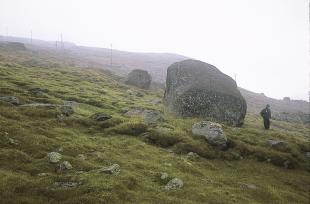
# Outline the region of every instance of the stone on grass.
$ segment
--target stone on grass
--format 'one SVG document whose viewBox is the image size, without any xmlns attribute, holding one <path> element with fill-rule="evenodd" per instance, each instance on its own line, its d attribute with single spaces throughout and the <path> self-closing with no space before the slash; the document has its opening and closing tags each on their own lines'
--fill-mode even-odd
<svg viewBox="0 0 310 204">
<path fill-rule="evenodd" d="M 104 121 L 112 118 L 113 117 L 105 113 L 96 113 L 92 115 L 91 118 L 92 119 L 96 121 Z"/>
<path fill-rule="evenodd" d="M 185 156 L 189 159 L 194 160 L 200 157 L 199 156 L 197 153 L 193 152 L 190 152 Z"/>
<path fill-rule="evenodd" d="M 69 116 L 73 114 L 74 112 L 73 108 L 71 107 L 73 106 L 69 106 L 66 105 L 62 106 L 60 108 L 61 113 L 66 116 Z"/>
<path fill-rule="evenodd" d="M 47 158 L 49 163 L 57 163 L 62 159 L 62 155 L 60 153 L 56 152 L 50 152 L 49 154 L 48 152 Z"/>
<path fill-rule="evenodd" d="M 208 143 L 221 149 L 222 149 L 226 148 L 227 144 L 227 139 L 224 133 L 220 124 L 207 121 L 204 121 L 197 123 L 192 126 L 192 134 L 195 136 L 204 137 L 207 141 Z"/>
<path fill-rule="evenodd" d="M 18 98 L 14 96 L 1 96 L 0 99 L 2 101 L 13 104 L 14 105 L 20 105 L 20 102 Z"/>
<path fill-rule="evenodd" d="M 71 181 L 66 181 L 64 182 L 56 182 L 55 181 L 54 186 L 58 187 L 67 188 L 73 188 L 77 187 L 83 183 L 79 182 Z"/>
<path fill-rule="evenodd" d="M 71 164 L 69 163 L 71 162 L 65 161 L 56 166 L 56 169 L 55 169 L 57 173 L 62 173 L 66 170 L 69 170 L 73 168 Z"/>
<path fill-rule="evenodd" d="M 87 159 L 87 157 L 83 154 L 78 154 L 77 157 L 79 160 L 83 160 L 83 161 Z"/>
<path fill-rule="evenodd" d="M 43 93 L 42 89 L 40 88 L 31 88 L 33 89 L 29 89 L 29 93 L 30 93 L 34 95 L 42 95 Z"/>
<path fill-rule="evenodd" d="M 29 104 L 25 104 L 20 106 L 23 107 L 27 107 L 42 108 L 48 108 L 53 109 L 57 107 L 58 106 L 54 104 L 44 103 L 33 103 Z"/>
<path fill-rule="evenodd" d="M 153 110 L 144 110 L 143 113 L 143 118 L 145 123 L 148 124 L 153 124 L 158 122 L 163 121 L 163 116 L 161 112 Z"/>
<path fill-rule="evenodd" d="M 186 117 L 192 117 L 211 118 L 219 122 L 228 124 L 234 126 L 240 126 L 243 124 L 246 113 L 247 105 L 245 100 L 238 89 L 236 82 L 230 77 L 219 70 L 219 69 L 212 65 L 198 60 L 189 59 L 183 61 L 177 62 L 168 67 L 167 72 L 166 87 L 164 97 L 164 103 L 167 111 L 175 115 Z"/>
<path fill-rule="evenodd" d="M 182 180 L 178 178 L 175 178 L 171 180 L 165 185 L 164 189 L 168 191 L 174 189 L 179 189 L 183 187 L 183 182 Z"/>
<path fill-rule="evenodd" d="M 103 172 L 103 173 L 116 175 L 120 173 L 120 166 L 118 164 L 114 164 L 109 167 L 100 169 L 99 168 L 99 172 Z"/>
<path fill-rule="evenodd" d="M 257 189 L 257 186 L 253 184 L 242 183 L 240 186 L 242 189 Z"/>
<path fill-rule="evenodd" d="M 148 72 L 144 70 L 136 69 L 132 71 L 128 74 L 128 75 L 126 83 L 130 85 L 131 85 L 144 89 L 149 89 L 149 88 L 151 84 L 152 78 Z"/>
<path fill-rule="evenodd" d="M 279 151 L 288 151 L 290 149 L 288 144 L 286 142 L 278 140 L 275 140 L 271 139 L 273 140 L 268 140 L 268 144 L 274 149 L 278 150 Z"/>
<path fill-rule="evenodd" d="M 164 173 L 161 173 L 160 179 L 163 180 L 167 179 L 168 178 L 168 174 L 166 172 L 162 172 Z"/>
</svg>

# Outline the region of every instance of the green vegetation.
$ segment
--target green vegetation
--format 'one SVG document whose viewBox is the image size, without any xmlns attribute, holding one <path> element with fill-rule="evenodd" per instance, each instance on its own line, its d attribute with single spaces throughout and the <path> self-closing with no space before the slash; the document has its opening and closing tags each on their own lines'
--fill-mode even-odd
<svg viewBox="0 0 310 204">
<path fill-rule="evenodd" d="M 224 131 L 229 141 L 229 148 L 223 152 L 207 144 L 204 139 L 194 139 L 191 134 L 191 127 L 200 118 L 176 118 L 164 113 L 165 120 L 155 125 L 146 125 L 141 117 L 127 117 L 123 115 L 123 109 L 142 108 L 163 111 L 163 104 L 155 105 L 148 103 L 150 99 L 162 97 L 163 92 L 159 90 L 143 91 L 123 84 L 121 79 L 101 70 L 70 67 L 59 60 L 26 51 L 17 51 L 0 47 L 0 96 L 9 95 L 18 97 L 22 103 L 47 103 L 63 105 L 65 101 L 74 101 L 79 103 L 73 106 L 74 114 L 67 116 L 62 116 L 60 108 L 27 107 L 17 106 L 0 101 L 0 193 L 1 203 L 180 203 L 309 203 L 309 168 L 305 152 L 310 150 L 309 137 L 309 127 L 302 124 L 272 121 L 271 131 L 265 131 L 262 126 L 261 118 L 256 115 L 247 115 L 244 126 L 240 128 L 224 126 Z M 53 150 L 63 155 L 62 161 L 69 161 L 74 168 L 59 174 L 55 172 L 56 165 L 48 163 L 46 155 Z M 168 180 L 176 177 L 182 179 L 185 187 L 177 190 L 166 191 L 162 189 Z M 289 149 L 282 151 L 274 150 L 266 144 L 269 139 L 278 139 L 289 143 Z M 117 175 L 110 175 L 95 171 L 103 167 L 107 167 L 115 163 L 120 164 L 121 172 Z M 107 113 L 113 117 L 105 121 L 93 121 L 90 116 L 96 113 Z M 54 184 L 58 182 L 69 182 L 78 183 L 78 187 L 66 188 Z M 201 156 L 193 161 L 186 156 L 188 152 L 194 152 Z M 166 172 L 170 176 L 164 181 L 160 179 L 160 172 Z M 39 87 L 42 93 L 33 95 L 29 90 Z M 254 184 L 257 188 L 244 188 L 244 184 Z M 128 93 L 128 89 L 135 93 L 143 93 L 143 96 Z"/>
</svg>

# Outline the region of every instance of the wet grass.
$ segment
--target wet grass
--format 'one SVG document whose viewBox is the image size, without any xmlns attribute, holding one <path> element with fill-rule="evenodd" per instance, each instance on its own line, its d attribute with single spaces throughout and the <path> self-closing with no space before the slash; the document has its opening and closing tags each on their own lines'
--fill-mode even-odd
<svg viewBox="0 0 310 204">
<path fill-rule="evenodd" d="M 74 101 L 78 103 L 73 106 L 75 113 L 69 117 L 61 116 L 58 108 L 52 109 L 22 107 L 0 102 L 0 195 L 2 203 L 210 203 L 309 203 L 309 167 L 304 153 L 310 149 L 309 138 L 309 127 L 300 124 L 272 121 L 271 131 L 264 130 L 259 115 L 247 115 L 243 128 L 223 127 L 229 141 L 229 148 L 222 152 L 207 144 L 205 140 L 192 138 L 191 127 L 200 118 L 177 118 L 165 113 L 165 121 L 148 127 L 140 117 L 124 117 L 122 109 L 140 107 L 164 111 L 163 104 L 153 105 L 149 101 L 154 98 L 162 97 L 163 92 L 159 90 L 144 91 L 123 84 L 118 78 L 99 70 L 64 66 L 60 67 L 51 65 L 45 68 L 25 60 L 35 57 L 24 51 L 15 53 L 6 51 L 0 48 L 1 57 L 0 66 L 0 95 L 13 95 L 19 97 L 22 103 L 49 103 L 61 105 L 66 101 Z M 65 160 L 72 164 L 73 169 L 60 174 L 55 173 L 56 164 L 48 164 L 46 154 L 52 151 L 60 152 Z M 167 172 L 170 178 L 178 177 L 184 181 L 184 188 L 167 192 L 163 190 L 164 182 L 159 179 L 160 172 Z M 290 148 L 283 152 L 272 149 L 267 144 L 268 139 L 278 139 L 287 142 Z M 121 165 L 121 174 L 110 175 L 94 171 L 115 163 Z M 112 116 L 110 120 L 97 122 L 91 119 L 91 114 L 103 112 Z M 56 187 L 54 183 L 67 181 L 80 183 L 79 187 L 71 188 Z M 192 161 L 185 155 L 189 152 L 196 152 L 200 157 Z M 41 88 L 42 95 L 33 95 L 28 91 L 32 88 Z M 256 185 L 256 189 L 241 188 L 243 183 Z M 166 127 L 167 131 L 158 130 L 157 127 Z M 46 177 L 37 175 L 41 173 L 47 173 Z M 283 165 L 287 161 L 291 161 L 289 166 Z M 17 57 L 25 59 L 14 61 Z M 42 60 L 43 56 L 39 56 L 37 60 Z M 135 93 L 144 93 L 140 97 Z M 81 153 L 85 158 L 81 159 Z"/>
</svg>

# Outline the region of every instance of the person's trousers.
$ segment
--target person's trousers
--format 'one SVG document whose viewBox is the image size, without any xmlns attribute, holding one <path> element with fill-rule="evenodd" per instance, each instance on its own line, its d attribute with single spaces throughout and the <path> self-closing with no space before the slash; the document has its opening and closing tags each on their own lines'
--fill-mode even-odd
<svg viewBox="0 0 310 204">
<path fill-rule="evenodd" d="M 269 129 L 270 127 L 270 120 L 269 119 L 265 119 L 264 117 L 264 125 L 265 129 Z"/>
</svg>

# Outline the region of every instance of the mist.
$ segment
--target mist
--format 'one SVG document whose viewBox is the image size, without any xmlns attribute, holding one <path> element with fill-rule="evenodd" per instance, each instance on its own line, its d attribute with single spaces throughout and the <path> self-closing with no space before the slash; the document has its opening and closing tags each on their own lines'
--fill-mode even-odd
<svg viewBox="0 0 310 204">
<path fill-rule="evenodd" d="M 281 99 L 286 96 L 296 99 L 309 100 L 309 5 L 307 0 L 239 0 L 231 1 L 227 0 L 181 1 L 172 0 L 168 1 L 161 0 L 151 1 L 136 0 L 128 1 L 117 0 L 113 1 L 101 1 L 97 0 L 77 1 L 1 0 L 0 5 L 0 35 L 27 37 L 32 33 L 33 38 L 55 41 L 60 39 L 61 32 L 65 41 L 69 41 L 81 45 L 99 47 L 110 47 L 111 43 L 114 49 L 138 52 L 167 52 L 176 53 L 204 61 L 214 65 L 222 71 L 236 79 L 239 86 L 255 92 L 262 93 L 270 97 Z"/>
</svg>

